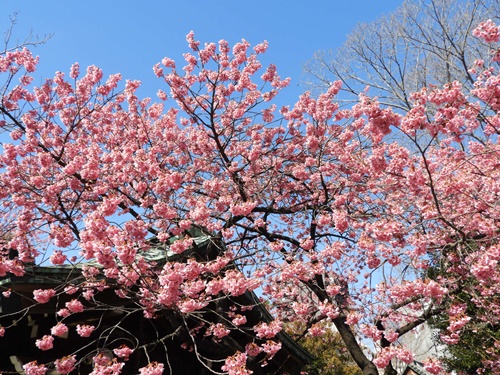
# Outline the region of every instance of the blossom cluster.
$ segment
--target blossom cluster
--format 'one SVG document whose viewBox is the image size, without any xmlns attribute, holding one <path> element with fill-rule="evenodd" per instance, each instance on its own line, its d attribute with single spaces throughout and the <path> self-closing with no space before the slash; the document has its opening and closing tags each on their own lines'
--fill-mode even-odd
<svg viewBox="0 0 500 375">
<path fill-rule="evenodd" d="M 14 251 L 0 253 L 0 276 L 24 274 L 42 254 L 55 266 L 69 267 L 78 261 L 91 262 L 77 269 L 79 278 L 59 287 L 33 290 L 35 304 L 55 303 L 58 323 L 34 341 L 39 350 L 52 350 L 55 340 L 73 333 L 69 321 L 88 311 L 99 311 L 108 301 L 99 300 L 105 291 L 125 301 L 123 311 L 135 308 L 155 325 L 167 310 L 181 320 L 184 336 L 197 335 L 222 343 L 234 332 L 252 333 L 253 338 L 225 360 L 221 370 L 231 374 L 250 374 L 249 356 L 271 361 L 285 343 L 279 341 L 285 321 L 308 324 L 308 336 L 317 337 L 326 333 L 323 323 L 335 325 L 346 341 L 367 340 L 376 352 L 371 362 L 358 344 L 348 348 L 371 364 L 386 369 L 394 358 L 410 364 L 415 356 L 401 344 L 401 337 L 435 314 L 445 315 L 449 323 L 440 340 L 454 346 L 474 320 L 500 322 L 497 297 L 500 292 L 499 200 L 500 196 L 500 74 L 485 61 L 475 62 L 474 88 L 468 93 L 461 82 L 451 82 L 441 87 L 430 86 L 410 95 L 408 112 L 402 114 L 363 92 L 351 108 L 341 107 L 337 101 L 342 82 L 333 82 L 327 91 L 315 97 L 304 92 L 295 104 L 278 108 L 275 98 L 289 83 L 273 64 L 265 67 L 258 56 L 268 49 L 267 41 L 252 48 L 245 39 L 231 47 L 226 41 L 202 45 L 190 32 L 184 67 L 166 57 L 152 69 L 165 87 L 158 91 L 159 102 L 139 97 L 140 81 L 123 81 L 120 73 L 106 77 L 96 65 L 81 71 L 77 63 L 70 68 L 69 79 L 61 72 L 37 87 L 30 88 L 37 60 L 27 49 L 0 54 L 0 73 L 18 86 L 5 86 L 0 106 L 0 127 L 10 131 L 12 142 L 5 142 L 0 159 L 0 198 L 11 233 L 4 246 Z M 94 352 L 94 375 L 119 374 L 143 344 L 111 348 L 113 358 Z M 71 373 L 79 364 L 71 352 L 49 364 L 25 363 L 25 374 L 45 374 L 52 365 L 62 374 Z M 500 29 L 490 20 L 480 23 L 473 34 L 491 44 L 500 42 Z M 76 334 L 94 343 L 100 343 L 95 325 L 76 324 Z M 163 374 L 165 365 L 153 361 L 137 371 L 145 375 Z M 249 316 L 260 307 L 269 306 L 274 318 L 256 322 Z M 479 316 L 468 316 L 461 294 L 468 295 Z M 438 360 L 429 360 L 424 367 L 433 374 L 443 372 Z M 217 322 L 202 321 L 206 316 L 217 316 Z M 46 255 L 39 245 L 43 241 L 49 244 Z M 77 245 L 80 255 L 67 258 Z M 0 336 L 7 336 L 9 327 L 1 327 Z M 498 49 L 494 51 L 492 62 L 500 60 Z M 4 290 L 1 298 L 8 298 L 11 290 Z"/>
</svg>

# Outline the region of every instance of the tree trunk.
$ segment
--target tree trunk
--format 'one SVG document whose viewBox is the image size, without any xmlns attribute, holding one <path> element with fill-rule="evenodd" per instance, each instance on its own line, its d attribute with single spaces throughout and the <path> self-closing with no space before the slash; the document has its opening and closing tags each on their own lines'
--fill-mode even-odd
<svg viewBox="0 0 500 375">
<path fill-rule="evenodd" d="M 353 359 L 363 372 L 364 375 L 379 375 L 378 371 L 376 367 L 366 356 L 349 326 L 345 322 L 346 319 L 345 316 L 340 316 L 333 320 L 333 321 L 347 348 Z"/>
</svg>

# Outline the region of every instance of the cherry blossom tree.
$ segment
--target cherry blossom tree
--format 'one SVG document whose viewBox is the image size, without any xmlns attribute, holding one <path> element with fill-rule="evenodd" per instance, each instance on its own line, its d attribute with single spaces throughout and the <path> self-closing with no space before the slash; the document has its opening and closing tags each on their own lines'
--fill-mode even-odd
<svg viewBox="0 0 500 375">
<path fill-rule="evenodd" d="M 473 88 L 474 76 L 469 73 L 476 59 L 487 59 L 489 54 L 488 44 L 482 40 L 473 37 L 472 30 L 482 21 L 488 19 L 499 20 L 500 3 L 496 0 L 406 0 L 395 10 L 370 23 L 358 24 L 347 37 L 343 46 L 337 50 L 317 51 L 305 67 L 306 75 L 305 83 L 312 91 L 323 90 L 333 81 L 342 80 L 343 101 L 357 101 L 359 94 L 369 85 L 371 95 L 377 95 L 380 102 L 402 111 L 408 111 L 413 105 L 410 97 L 412 93 L 430 85 L 442 86 L 453 81 L 459 81 L 467 92 Z"/>
<path fill-rule="evenodd" d="M 494 68 L 500 57 L 494 52 L 491 62 L 475 61 L 474 86 L 469 98 L 458 81 L 412 93 L 410 110 L 403 116 L 362 93 L 353 108 L 340 110 L 335 98 L 342 86 L 337 81 L 316 99 L 305 92 L 294 105 L 277 108 L 275 96 L 288 85 L 273 65 L 263 68 L 258 57 L 268 49 L 265 42 L 252 48 L 245 40 L 230 47 L 226 41 L 201 45 L 190 32 L 183 68 L 167 57 L 153 69 L 160 82 L 159 101 L 137 97 L 138 81 L 124 81 L 118 73 L 105 78 L 99 68 L 92 66 L 82 73 L 78 64 L 73 65 L 68 76 L 60 72 L 39 87 L 30 86 L 37 59 L 25 48 L 0 55 L 0 69 L 4 84 L 0 103 L 1 127 L 10 132 L 11 141 L 5 144 L 0 160 L 0 196 L 3 206 L 2 225 L 7 233 L 0 260 L 0 275 L 23 275 L 31 264 L 49 260 L 55 265 L 81 267 L 83 280 L 33 292 L 36 305 L 69 296 L 57 312 L 58 324 L 35 342 L 40 350 L 49 352 L 60 336 L 73 329 L 96 344 L 93 325 L 68 326 L 67 321 L 90 309 L 105 309 L 96 297 L 110 288 L 153 321 L 175 318 L 180 328 L 171 334 L 182 339 L 187 349 L 199 353 L 194 336 L 200 332 L 218 342 L 236 330 L 252 336 L 254 341 L 244 347 L 234 342 L 234 350 L 214 372 L 249 375 L 253 358 L 262 365 L 279 352 L 282 344 L 278 338 L 285 322 L 299 322 L 310 336 L 323 335 L 325 326 L 334 326 L 354 361 L 365 374 L 394 373 L 393 359 L 411 363 L 414 355 L 399 339 L 432 318 L 445 314 L 450 322 L 441 340 L 456 345 L 469 321 L 463 299 L 465 295 L 481 312 L 479 319 L 497 324 L 499 317 L 499 170 L 500 76 Z M 134 342 L 114 347 L 112 342 L 94 355 L 94 374 L 119 374 L 134 351 L 148 351 L 148 344 Z M 237 298 L 252 291 L 269 304 L 274 319 L 247 324 L 247 307 L 238 305 Z M 79 353 L 69 353 L 52 363 L 30 363 L 24 366 L 27 374 L 43 373 L 52 366 L 67 374 L 80 363 Z M 490 21 L 482 23 L 473 33 L 495 49 L 500 37 L 499 28 Z M 484 367 L 500 374 L 498 342 L 494 343 Z M 152 361 L 138 372 L 157 375 L 168 369 L 168 352 L 163 363 Z M 162 263 L 147 260 L 155 248 L 168 246 L 171 257 Z M 211 254 L 198 254 L 194 232 L 209 238 Z M 444 371 L 437 359 L 424 364 L 435 375 Z M 442 271 L 437 277 L 428 273 L 438 264 Z M 215 322 L 205 319 L 209 311 L 220 319 Z M 4 326 L 0 332 L 7 338 L 10 326 Z M 163 345 L 167 337 L 159 337 L 155 344 Z M 200 322 L 189 326 L 188 319 Z"/>
</svg>

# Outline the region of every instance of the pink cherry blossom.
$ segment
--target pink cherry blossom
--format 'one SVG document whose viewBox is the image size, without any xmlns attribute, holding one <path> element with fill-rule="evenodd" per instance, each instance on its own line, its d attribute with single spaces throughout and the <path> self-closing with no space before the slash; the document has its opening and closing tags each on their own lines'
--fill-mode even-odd
<svg viewBox="0 0 500 375">
<path fill-rule="evenodd" d="M 494 24 L 491 20 L 484 21 L 486 22 L 481 22 L 473 32 L 473 35 L 484 40 L 485 42 L 490 43 L 496 43 L 500 41 L 500 28 Z"/>
<path fill-rule="evenodd" d="M 443 374 L 443 369 L 439 361 L 434 359 L 428 359 L 424 364 L 424 366 L 425 370 L 434 375 Z"/>
<path fill-rule="evenodd" d="M 75 313 L 82 312 L 84 309 L 83 304 L 79 301 L 75 299 L 74 299 L 65 304 L 67 308 L 71 313 Z"/>
<path fill-rule="evenodd" d="M 53 336 L 57 336 L 61 337 L 65 335 L 68 331 L 68 327 L 64 324 L 60 322 L 56 324 L 58 325 L 51 328 L 51 333 Z"/>
<path fill-rule="evenodd" d="M 71 373 L 74 369 L 75 367 L 76 359 L 74 355 L 70 356 L 64 357 L 55 361 L 55 365 L 57 370 L 60 374 L 67 374 Z"/>
<path fill-rule="evenodd" d="M 26 375 L 44 375 L 47 373 L 48 369 L 43 365 L 37 363 L 37 361 L 33 361 L 23 365 L 23 369 L 26 373 Z"/>
<path fill-rule="evenodd" d="M 252 357 L 254 357 L 258 355 L 261 351 L 262 350 L 260 346 L 255 343 L 250 343 L 246 345 L 246 354 L 247 354 Z"/>
<path fill-rule="evenodd" d="M 245 324 L 247 322 L 247 318 L 244 316 L 238 314 L 232 319 L 232 323 L 236 326 L 239 326 Z"/>
<path fill-rule="evenodd" d="M 106 364 L 102 364 L 96 363 L 94 367 L 92 372 L 88 375 L 117 375 L 121 374 L 122 369 L 125 364 L 126 363 L 121 362 L 117 362 L 116 359 L 112 361 L 107 360 Z"/>
<path fill-rule="evenodd" d="M 69 285 L 65 287 L 64 290 L 66 294 L 71 295 L 77 293 L 79 290 L 79 288 L 75 286 L 71 285 Z"/>
<path fill-rule="evenodd" d="M 314 337 L 318 337 L 323 335 L 326 333 L 326 329 L 322 325 L 316 324 L 314 324 L 308 331 L 309 334 Z"/>
<path fill-rule="evenodd" d="M 125 345 L 121 345 L 120 347 L 113 349 L 114 354 L 119 358 L 121 358 L 125 360 L 125 361 L 128 360 L 129 356 L 134 352 L 134 350 Z"/>
<path fill-rule="evenodd" d="M 410 364 L 414 362 L 414 355 L 410 350 L 401 348 L 398 348 L 397 354 L 396 355 L 398 359 L 407 364 Z"/>
<path fill-rule="evenodd" d="M 49 350 L 53 348 L 53 343 L 54 337 L 49 335 L 45 335 L 41 338 L 43 339 L 37 339 L 35 343 L 36 345 L 39 349 L 44 351 Z"/>
<path fill-rule="evenodd" d="M 139 369 L 139 374 L 142 375 L 159 375 L 163 374 L 164 366 L 163 364 L 155 362 L 153 362 L 144 367 Z"/>
<path fill-rule="evenodd" d="M 390 342 L 394 342 L 398 339 L 399 335 L 397 332 L 391 331 L 393 332 L 386 332 L 384 333 L 384 337 Z"/>
<path fill-rule="evenodd" d="M 82 325 L 78 324 L 76 328 L 77 333 L 82 337 L 89 337 L 91 334 L 95 329 L 95 327 L 90 325 Z"/>
<path fill-rule="evenodd" d="M 226 328 L 223 324 L 219 323 L 216 324 L 210 327 L 210 331 L 214 336 L 218 338 L 222 338 L 226 336 L 230 333 L 230 330 Z"/>
<path fill-rule="evenodd" d="M 269 46 L 266 41 L 253 48 L 245 39 L 232 46 L 226 41 L 200 44 L 191 31 L 186 38 L 189 49 L 181 63 L 166 57 L 152 69 L 160 80 L 156 99 L 140 97 L 140 82 L 112 74 L 107 79 L 96 65 L 81 71 L 76 62 L 66 76 L 62 71 L 38 86 L 32 74 L 38 61 L 26 48 L 0 54 L 0 74 L 3 82 L 0 127 L 10 134 L 0 155 L 1 217 L 10 235 L 0 245 L 15 251 L 16 257 L 0 256 L 0 276 L 29 274 L 41 258 L 70 271 L 71 277 L 53 289 L 34 289 L 33 298 L 37 304 L 56 303 L 56 317 L 63 319 L 35 343 L 42 351 L 52 348 L 54 337 L 67 335 L 66 319 L 79 312 L 117 309 L 105 296 L 109 293 L 122 301 L 125 314 L 137 308 L 154 328 L 166 309 L 189 321 L 195 316 L 221 318 L 185 330 L 185 334 L 223 342 L 232 331 L 244 330 L 248 335 L 244 353 L 235 352 L 224 360 L 223 372 L 248 375 L 247 357 L 263 356 L 262 365 L 280 350 L 282 325 L 294 321 L 308 324 L 308 335 L 321 336 L 329 326 L 335 327 L 366 373 L 387 368 L 393 359 L 409 364 L 415 355 L 401 343 L 432 316 L 450 323 L 439 335 L 444 344 L 456 345 L 465 332 L 484 322 L 500 323 L 497 297 L 500 293 L 499 190 L 500 74 L 494 62 L 500 60 L 498 26 L 489 20 L 479 24 L 473 34 L 491 45 L 491 57 L 476 61 L 471 71 L 472 89 L 459 82 L 426 87 L 410 95 L 408 112 L 391 109 L 365 91 L 352 106 L 341 106 L 337 98 L 343 83 L 333 81 L 326 92 L 316 95 L 305 92 L 294 102 L 281 107 L 280 95 L 291 80 L 280 77 L 278 66 L 265 65 L 261 56 Z M 101 353 L 95 356 L 93 374 L 119 374 L 134 349 L 122 345 L 114 350 L 115 360 Z M 71 352 L 53 360 L 60 373 L 69 373 L 78 362 Z M 81 324 L 75 328 L 88 348 L 95 348 L 95 327 Z M 493 357 L 483 364 L 492 372 L 500 358 L 495 348 L 484 348 Z M 274 319 L 250 320 L 262 306 L 270 308 Z M 153 363 L 139 370 L 143 374 L 162 373 L 165 364 Z M 44 365 L 26 364 L 25 373 L 46 372 Z M 439 362 L 431 360 L 425 365 L 431 373 L 443 372 Z M 136 348 L 149 345 L 137 336 Z M 468 316 L 469 303 L 478 314 Z M 66 257 L 77 248 L 78 256 Z M 11 291 L 1 290 L 6 299 Z M 364 347 L 377 352 L 368 354 Z"/>
<path fill-rule="evenodd" d="M 389 364 L 396 354 L 396 352 L 394 348 L 390 347 L 387 347 L 382 349 L 382 350 L 373 361 L 374 364 L 379 368 L 386 368 Z"/>
<path fill-rule="evenodd" d="M 262 351 L 265 352 L 268 357 L 269 360 L 273 358 L 277 352 L 281 349 L 282 345 L 280 342 L 276 342 L 269 339 L 266 343 L 262 344 Z"/>
<path fill-rule="evenodd" d="M 227 372 L 230 375 L 248 375 L 253 372 L 246 368 L 246 361 L 247 357 L 245 353 L 236 352 L 236 354 L 226 359 L 225 363 L 222 367 L 222 370 Z"/>
<path fill-rule="evenodd" d="M 56 291 L 52 289 L 47 289 L 41 290 L 43 289 L 38 289 L 33 291 L 34 299 L 39 303 L 47 303 L 50 299 L 56 295 Z"/>
<path fill-rule="evenodd" d="M 63 317 L 68 317 L 71 313 L 68 309 L 64 308 L 59 310 L 58 310 L 56 314 L 59 316 L 65 318 Z"/>
<path fill-rule="evenodd" d="M 452 333 L 448 335 L 446 334 L 440 334 L 440 340 L 446 344 L 449 345 L 455 345 L 459 343 L 460 341 L 460 336 L 456 333 Z"/>
<path fill-rule="evenodd" d="M 258 338 L 273 338 L 282 330 L 282 326 L 280 321 L 275 320 L 268 324 L 266 323 L 262 323 L 260 324 L 256 327 L 254 329 Z"/>
<path fill-rule="evenodd" d="M 59 251 L 55 251 L 53 255 L 50 258 L 51 262 L 55 265 L 60 265 L 64 263 L 66 261 L 67 257 L 67 256 L 62 253 L 62 251 L 58 250 Z"/>
</svg>

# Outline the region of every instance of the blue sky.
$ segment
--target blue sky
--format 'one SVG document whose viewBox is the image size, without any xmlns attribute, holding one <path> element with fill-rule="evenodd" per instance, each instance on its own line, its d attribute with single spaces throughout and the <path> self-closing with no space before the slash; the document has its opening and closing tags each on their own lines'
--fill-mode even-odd
<svg viewBox="0 0 500 375">
<path fill-rule="evenodd" d="M 48 43 L 35 49 L 35 54 L 41 56 L 37 79 L 51 77 L 56 70 L 67 72 L 73 62 L 78 61 L 82 68 L 94 64 L 103 69 L 105 75 L 120 72 L 126 79 L 140 79 L 143 83 L 142 95 L 151 96 L 164 85 L 152 74 L 152 66 L 166 56 L 181 62 L 183 53 L 188 51 L 184 36 L 192 29 L 195 33 L 195 37 L 203 43 L 226 39 L 232 44 L 244 38 L 254 45 L 266 39 L 270 45 L 263 62 L 277 64 L 279 75 L 292 78 L 292 84 L 286 93 L 292 104 L 303 89 L 299 85 L 303 65 L 317 50 L 338 48 L 344 41 L 346 36 L 358 22 L 369 22 L 395 9 L 403 1 L 395 0 L 354 0 L 348 1 L 326 0 L 261 0 L 253 1 L 225 0 L 199 1 L 145 0 L 141 1 L 121 0 L 54 1 L 0 0 L 0 32 L 4 32 L 9 26 L 9 16 L 19 11 L 13 42 L 26 36 L 31 30 L 37 35 L 54 34 Z"/>
</svg>

